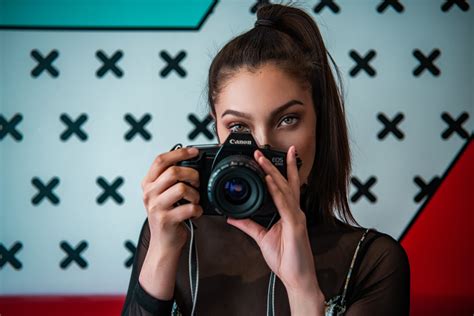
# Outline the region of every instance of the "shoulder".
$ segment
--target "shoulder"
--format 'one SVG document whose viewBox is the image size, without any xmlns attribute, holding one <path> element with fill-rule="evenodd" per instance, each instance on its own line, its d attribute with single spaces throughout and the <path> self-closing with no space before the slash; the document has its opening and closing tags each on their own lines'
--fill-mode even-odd
<svg viewBox="0 0 474 316">
<path fill-rule="evenodd" d="M 355 227 L 344 224 L 344 226 L 340 226 L 340 230 L 342 233 L 341 240 L 348 239 L 353 246 L 354 252 L 357 250 L 357 245 L 360 244 L 356 259 L 367 269 L 375 269 L 382 266 L 386 268 L 408 268 L 408 257 L 406 252 L 400 243 L 389 234 L 379 231 L 375 228 Z"/>
<path fill-rule="evenodd" d="M 410 272 L 408 256 L 405 250 L 400 243 L 388 234 L 371 229 L 362 243 L 358 256 L 354 275 L 353 286 L 357 296 L 362 295 L 371 295 L 377 293 L 404 293 L 408 291 L 410 280 Z"/>
<path fill-rule="evenodd" d="M 357 306 L 365 305 L 380 305 L 381 310 L 392 303 L 406 306 L 409 299 L 410 277 L 410 271 L 408 257 L 402 245 L 390 235 L 371 228 L 364 237 L 367 228 L 350 226 L 344 223 L 338 222 L 336 226 L 326 227 L 320 225 L 319 229 L 315 228 L 313 234 L 315 255 L 318 255 L 318 263 L 319 267 L 318 280 L 327 298 L 343 294 L 347 290 L 346 296 L 349 306 L 357 301 Z"/>
<path fill-rule="evenodd" d="M 391 236 L 385 233 L 372 229 L 371 229 L 366 238 L 366 268 L 375 269 L 385 268 L 386 272 L 392 272 L 396 270 L 406 269 L 409 267 L 409 263 L 407 253 L 400 243 Z"/>
<path fill-rule="evenodd" d="M 379 231 L 375 228 L 355 227 L 338 221 L 338 226 L 335 232 L 338 237 L 338 244 L 340 248 L 348 252 L 349 261 L 354 259 L 354 270 L 352 274 L 352 278 L 357 279 L 350 282 L 362 283 L 366 281 L 366 284 L 373 282 L 377 282 L 392 275 L 404 276 L 409 277 L 409 262 L 407 254 L 405 250 L 400 243 L 389 234 Z"/>
<path fill-rule="evenodd" d="M 356 261 L 351 281 L 350 281 L 347 300 L 350 307 L 349 312 L 356 314 L 379 314 L 386 310 L 386 306 L 393 306 L 396 315 L 408 315 L 410 290 L 410 271 L 408 257 L 405 250 L 398 241 L 388 234 L 371 229 L 362 243 Z"/>
</svg>

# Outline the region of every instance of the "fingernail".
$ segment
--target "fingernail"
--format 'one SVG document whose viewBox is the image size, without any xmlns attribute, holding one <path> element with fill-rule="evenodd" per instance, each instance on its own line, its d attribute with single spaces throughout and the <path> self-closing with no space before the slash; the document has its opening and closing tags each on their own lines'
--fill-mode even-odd
<svg viewBox="0 0 474 316">
<path fill-rule="evenodd" d="M 196 154 L 200 151 L 195 147 L 189 147 L 188 150 L 189 153 L 192 154 Z"/>
<path fill-rule="evenodd" d="M 295 153 L 294 154 L 295 149 L 293 145 L 290 146 L 288 151 L 291 157 L 294 157 Z"/>
</svg>

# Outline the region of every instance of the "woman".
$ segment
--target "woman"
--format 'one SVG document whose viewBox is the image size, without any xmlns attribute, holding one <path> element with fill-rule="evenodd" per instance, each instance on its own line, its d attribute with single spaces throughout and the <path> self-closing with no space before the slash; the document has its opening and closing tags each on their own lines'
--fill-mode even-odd
<svg viewBox="0 0 474 316">
<path fill-rule="evenodd" d="M 301 9 L 280 5 L 265 5 L 258 10 L 255 27 L 227 43 L 215 57 L 209 70 L 208 99 L 218 141 L 223 142 L 231 132 L 251 132 L 259 146 L 267 145 L 287 152 L 287 179 L 256 149 L 254 157 L 266 175 L 266 185 L 281 218 L 268 230 L 250 219 L 227 219 L 221 216 L 201 216 L 203 211 L 199 204 L 199 175 L 197 170 L 175 165 L 180 161 L 195 157 L 199 151 L 194 148 L 182 148 L 158 155 L 142 182 L 143 197 L 148 216 L 141 230 L 123 315 L 169 315 L 175 301 L 174 313 L 209 315 L 325 315 L 379 315 L 407 315 L 409 310 L 409 263 L 403 248 L 389 235 L 356 226 L 347 203 L 350 157 L 342 94 L 338 89 L 331 71 L 322 37 L 313 19 Z M 192 247 L 185 221 L 191 219 L 193 223 L 192 237 L 198 252 L 198 275 L 190 280 L 187 253 Z M 296 167 L 296 151 L 303 162 L 300 168 Z M 190 204 L 176 205 L 180 199 L 188 200 Z M 198 290 L 190 290 L 190 285 L 199 282 Z"/>
</svg>

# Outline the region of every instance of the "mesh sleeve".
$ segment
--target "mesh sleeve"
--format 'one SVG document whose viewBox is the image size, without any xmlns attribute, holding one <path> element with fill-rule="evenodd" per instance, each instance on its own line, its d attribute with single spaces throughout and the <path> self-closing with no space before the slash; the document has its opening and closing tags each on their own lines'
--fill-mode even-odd
<svg viewBox="0 0 474 316">
<path fill-rule="evenodd" d="M 123 316 L 130 315 L 139 316 L 164 315 L 169 316 L 171 313 L 173 303 L 173 299 L 169 300 L 161 300 L 154 297 L 145 291 L 139 282 L 139 277 L 142 266 L 148 250 L 150 237 L 150 231 L 148 223 L 148 219 L 146 219 L 142 227 L 139 237 L 134 258 L 132 270 L 126 297 L 121 314 Z"/>
</svg>

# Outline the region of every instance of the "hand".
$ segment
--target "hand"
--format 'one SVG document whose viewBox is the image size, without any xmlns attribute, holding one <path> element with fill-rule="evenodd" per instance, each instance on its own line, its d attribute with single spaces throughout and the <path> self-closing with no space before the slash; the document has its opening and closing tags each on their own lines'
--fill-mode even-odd
<svg viewBox="0 0 474 316">
<path fill-rule="evenodd" d="M 267 186 L 280 215 L 281 219 L 268 230 L 250 219 L 236 219 L 228 218 L 227 222 L 243 231 L 253 238 L 260 248 L 264 258 L 270 268 L 279 278 L 285 286 L 288 293 L 308 293 L 320 299 L 322 294 L 318 285 L 313 258 L 306 226 L 306 218 L 304 213 L 300 208 L 300 182 L 295 154 L 295 147 L 291 146 L 287 154 L 287 172 L 288 180 L 284 178 L 278 169 L 257 149 L 254 153 L 254 157 L 266 174 L 265 179 Z"/>
<path fill-rule="evenodd" d="M 198 171 L 192 168 L 179 166 L 175 166 L 176 162 L 192 158 L 200 152 L 197 148 L 191 147 L 189 148 L 183 148 L 164 153 L 156 157 L 148 172 L 142 181 L 143 199 L 147 213 L 150 229 L 150 248 L 156 247 L 158 251 L 164 255 L 169 254 L 177 254 L 185 244 L 187 237 L 187 230 L 184 225 L 183 221 L 189 218 L 196 218 L 202 215 L 203 211 L 199 203 L 199 193 L 195 188 L 199 187 L 199 175 Z M 175 203 L 181 199 L 187 199 L 190 203 L 175 207 Z"/>
<path fill-rule="evenodd" d="M 188 218 L 201 216 L 203 210 L 199 205 L 199 192 L 194 188 L 199 187 L 199 175 L 197 171 L 189 167 L 174 166 L 177 162 L 188 159 L 198 154 L 199 150 L 195 148 L 183 148 L 158 155 L 141 183 L 143 192 L 143 201 L 147 211 L 148 223 L 150 231 L 150 238 L 147 252 L 140 271 L 139 282 L 146 292 L 157 299 L 170 300 L 173 296 L 179 257 L 187 239 L 187 229 L 182 222 Z M 191 202 L 175 207 L 176 202 L 183 198 Z"/>
</svg>

